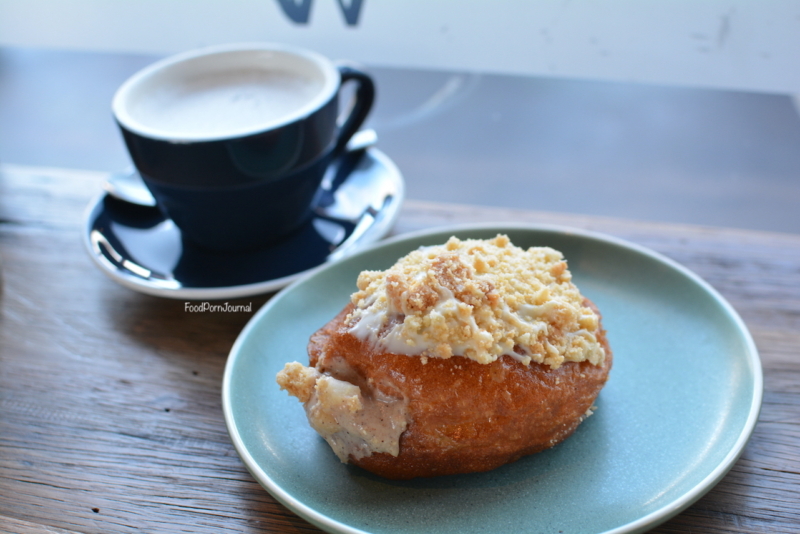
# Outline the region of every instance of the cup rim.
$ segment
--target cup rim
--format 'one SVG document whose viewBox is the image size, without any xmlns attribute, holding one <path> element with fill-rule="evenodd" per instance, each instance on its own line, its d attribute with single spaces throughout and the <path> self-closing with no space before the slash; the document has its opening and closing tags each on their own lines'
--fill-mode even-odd
<svg viewBox="0 0 800 534">
<path fill-rule="evenodd" d="M 171 142 L 210 142 L 247 137 L 270 131 L 305 118 L 324 106 L 337 92 L 340 82 L 340 73 L 331 61 L 321 54 L 302 48 L 284 44 L 272 43 L 234 43 L 204 47 L 172 55 L 155 62 L 133 74 L 115 92 L 111 106 L 114 117 L 119 124 L 128 131 L 146 138 Z M 190 60 L 208 56 L 267 51 L 299 56 L 314 63 L 324 75 L 324 84 L 322 90 L 311 100 L 293 112 L 275 120 L 268 120 L 258 125 L 222 134 L 185 134 L 175 135 L 146 125 L 137 120 L 129 113 L 126 105 L 133 91 L 142 84 L 156 75 L 173 66 Z"/>
</svg>

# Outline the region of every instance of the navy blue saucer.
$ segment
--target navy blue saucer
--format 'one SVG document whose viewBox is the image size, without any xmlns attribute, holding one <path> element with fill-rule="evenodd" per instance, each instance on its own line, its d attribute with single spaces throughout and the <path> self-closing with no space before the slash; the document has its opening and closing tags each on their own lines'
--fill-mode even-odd
<svg viewBox="0 0 800 534">
<path fill-rule="evenodd" d="M 216 252 L 202 248 L 183 238 L 180 229 L 157 208 L 133 204 L 116 198 L 106 193 L 96 198 L 85 213 L 84 241 L 91 257 L 101 270 L 120 284 L 143 293 L 175 299 L 217 299 L 234 298 L 276 291 L 318 266 L 347 255 L 381 239 L 389 232 L 395 220 L 404 196 L 404 184 L 399 169 L 378 149 L 371 148 L 337 163 L 337 167 L 323 183 L 312 218 L 293 234 L 271 245 L 242 252 Z"/>
</svg>

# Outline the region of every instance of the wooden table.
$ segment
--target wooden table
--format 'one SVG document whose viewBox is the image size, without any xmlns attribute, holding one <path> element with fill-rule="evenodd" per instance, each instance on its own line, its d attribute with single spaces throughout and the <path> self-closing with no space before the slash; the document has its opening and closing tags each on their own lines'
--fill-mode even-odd
<svg viewBox="0 0 800 534">
<path fill-rule="evenodd" d="M 307 532 L 318 531 L 276 502 L 246 471 L 228 438 L 221 409 L 220 386 L 228 350 L 252 313 L 201 314 L 184 312 L 184 302 L 145 296 L 115 284 L 93 266 L 81 243 L 82 212 L 105 178 L 101 173 L 5 166 L 0 177 L 0 270 L 3 279 L 0 300 L 0 532 L 59 532 Z M 758 344 L 765 372 L 765 396 L 760 420 L 744 454 L 724 480 L 691 508 L 652 531 L 661 533 L 800 532 L 800 236 L 433 203 L 408 201 L 394 230 L 399 233 L 446 224 L 486 221 L 523 221 L 560 224 L 604 232 L 650 247 L 689 267 L 717 288 L 741 314 Z M 252 305 L 254 313 L 269 297 L 260 296 L 232 302 Z"/>
</svg>

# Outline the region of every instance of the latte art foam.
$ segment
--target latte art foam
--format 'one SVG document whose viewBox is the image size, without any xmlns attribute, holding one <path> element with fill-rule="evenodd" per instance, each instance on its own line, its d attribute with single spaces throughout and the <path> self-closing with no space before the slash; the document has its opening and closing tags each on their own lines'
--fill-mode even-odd
<svg viewBox="0 0 800 534">
<path fill-rule="evenodd" d="M 242 69 L 202 74 L 160 85 L 157 89 L 131 103 L 130 114 L 140 124 L 172 137 L 198 136 L 217 137 L 232 136 L 278 123 L 299 111 L 319 94 L 324 85 L 322 78 L 316 78 L 289 71 Z"/>
</svg>

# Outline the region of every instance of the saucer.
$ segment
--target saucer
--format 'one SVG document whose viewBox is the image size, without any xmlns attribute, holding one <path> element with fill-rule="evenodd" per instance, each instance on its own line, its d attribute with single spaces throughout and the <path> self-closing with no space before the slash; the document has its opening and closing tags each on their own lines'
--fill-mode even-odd
<svg viewBox="0 0 800 534">
<path fill-rule="evenodd" d="M 182 238 L 180 229 L 157 208 L 126 202 L 106 193 L 100 194 L 86 210 L 83 234 L 84 243 L 93 261 L 111 279 L 135 291 L 161 297 L 192 300 L 237 298 L 276 291 L 321 266 L 347 256 L 385 237 L 394 224 L 404 197 L 404 181 L 395 164 L 378 149 L 370 149 L 347 153 L 334 163 L 324 179 L 309 222 L 281 241 L 262 248 L 233 253 L 208 251 Z"/>
</svg>

